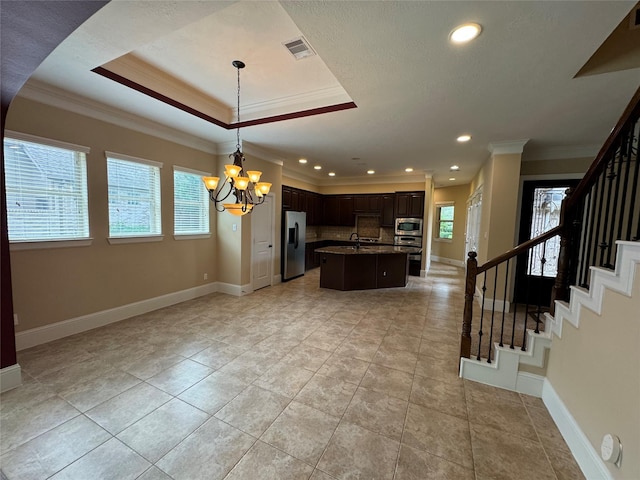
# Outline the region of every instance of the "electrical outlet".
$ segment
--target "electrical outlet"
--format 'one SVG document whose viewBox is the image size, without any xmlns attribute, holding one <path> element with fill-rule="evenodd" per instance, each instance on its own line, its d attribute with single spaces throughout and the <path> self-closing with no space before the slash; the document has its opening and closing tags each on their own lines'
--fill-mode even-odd
<svg viewBox="0 0 640 480">
<path fill-rule="evenodd" d="M 204 273 L 204 280 L 207 280 L 208 278 L 208 273 Z"/>
<path fill-rule="evenodd" d="M 14 314 L 13 316 L 14 322 L 14 326 L 15 326 L 19 325 L 18 314 Z"/>
<path fill-rule="evenodd" d="M 237 224 L 233 223 L 235 224 L 232 224 L 232 231 L 235 232 L 237 231 Z"/>
</svg>

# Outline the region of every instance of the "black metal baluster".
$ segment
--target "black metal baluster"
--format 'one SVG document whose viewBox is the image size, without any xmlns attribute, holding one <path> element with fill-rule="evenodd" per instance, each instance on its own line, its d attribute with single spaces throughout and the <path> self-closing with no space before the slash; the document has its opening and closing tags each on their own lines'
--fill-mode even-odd
<svg viewBox="0 0 640 480">
<path fill-rule="evenodd" d="M 488 346 L 489 347 L 487 363 L 491 363 L 492 341 L 494 325 L 495 306 L 497 290 L 497 285 L 498 271 L 499 265 L 496 265 L 495 270 L 494 277 L 493 300 L 492 304 L 491 323 L 490 334 Z"/>
<path fill-rule="evenodd" d="M 516 256 L 516 269 L 515 267 L 516 274 L 514 294 L 514 306 L 513 315 L 512 330 L 510 348 L 514 350 L 514 343 L 515 333 L 517 314 L 517 305 L 516 301 L 519 289 L 518 290 L 519 281 L 517 277 L 517 272 L 519 272 L 518 265 L 519 261 L 522 259 L 522 255 Z M 526 269 L 525 272 L 526 275 Z"/>
<path fill-rule="evenodd" d="M 615 183 L 615 190 L 613 198 L 613 204 L 611 214 L 611 225 L 608 242 L 609 247 L 607 250 L 606 261 L 604 265 L 605 267 L 613 269 L 614 267 L 610 260 L 615 250 L 615 240 L 614 236 L 616 221 L 621 221 L 623 217 L 621 210 L 618 210 L 618 198 L 620 194 L 620 185 L 623 161 L 624 140 L 620 148 L 620 153 L 618 159 L 618 168 L 615 174 L 616 178 Z M 615 158 L 614 163 L 615 165 Z"/>
<path fill-rule="evenodd" d="M 541 288 L 544 276 L 544 269 L 546 262 L 546 248 L 547 240 L 543 244 L 543 248 L 542 257 L 540 261 L 541 262 L 540 285 L 538 289 L 538 300 L 536 313 L 535 320 L 536 324 L 535 333 L 538 334 L 540 333 L 539 328 L 541 308 L 542 294 L 542 288 Z"/>
<path fill-rule="evenodd" d="M 632 186 L 630 204 L 629 221 L 627 229 L 626 240 L 635 240 L 640 239 L 640 215 L 638 216 L 637 223 L 637 230 L 635 238 L 632 238 L 632 227 L 636 204 L 636 195 L 639 188 L 639 182 L 638 182 L 640 170 L 640 156 L 638 150 L 640 145 L 636 146 L 635 164 L 633 181 Z M 633 139 L 631 141 L 633 144 Z"/>
<path fill-rule="evenodd" d="M 501 326 L 500 339 L 499 346 L 503 348 L 503 338 L 505 318 L 507 299 L 506 301 L 507 295 L 508 274 L 509 272 L 509 263 L 511 259 L 508 259 L 506 262 L 505 283 L 503 301 L 502 317 Z"/>
<path fill-rule="evenodd" d="M 481 308 L 480 327 L 478 335 L 479 336 L 478 347 L 477 360 L 480 361 L 481 357 L 480 353 L 481 351 L 481 345 L 483 333 L 482 328 L 483 328 L 484 308 L 486 292 L 486 281 L 487 273 L 485 269 L 483 280 L 482 293 L 482 304 Z"/>
<path fill-rule="evenodd" d="M 581 242 L 582 248 L 578 262 L 579 262 L 580 270 L 577 274 L 578 281 L 581 286 L 585 284 L 584 278 L 588 272 L 589 265 L 588 264 L 588 258 L 590 246 L 589 236 L 592 220 L 589 216 L 591 208 L 591 204 L 593 201 L 593 194 L 594 188 L 592 188 L 585 198 L 585 209 L 582 226 L 582 238 Z"/>
<path fill-rule="evenodd" d="M 525 306 L 524 317 L 523 336 L 521 350 L 526 352 L 526 338 L 528 315 L 529 314 L 530 294 L 531 290 L 530 283 L 532 276 L 530 273 L 532 273 L 533 257 L 534 250 L 532 248 L 529 252 L 527 275 L 526 301 Z"/>
<path fill-rule="evenodd" d="M 631 224 L 632 218 L 629 211 L 625 211 L 627 194 L 630 181 L 630 177 L 629 177 L 633 151 L 633 130 L 630 130 L 628 135 L 626 138 L 627 145 L 626 154 L 626 167 L 624 175 L 624 181 L 622 182 L 623 188 L 620 209 L 620 220 L 618 224 L 618 229 L 616 239 L 624 239 L 622 235 L 623 229 L 625 222 L 625 215 L 628 215 L 627 221 Z"/>
<path fill-rule="evenodd" d="M 608 164 L 609 172 L 606 176 L 608 181 L 609 179 L 607 191 L 607 200 L 606 209 L 604 213 L 604 224 L 602 232 L 602 241 L 599 246 L 601 248 L 600 261 L 600 266 L 605 266 L 605 252 L 610 248 L 610 244 L 607 243 L 606 235 L 607 233 L 609 220 L 613 212 L 611 210 L 611 199 L 613 187 L 613 181 L 616 175 L 614 171 L 615 159 L 615 152 Z"/>
<path fill-rule="evenodd" d="M 605 187 L 606 181 L 604 173 L 599 176 L 598 181 L 600 185 L 599 205 L 597 214 L 594 210 L 594 213 L 597 219 L 596 226 L 594 233 L 595 237 L 595 241 L 593 247 L 593 257 L 589 264 L 590 265 L 595 265 L 597 262 L 597 252 L 599 247 L 598 240 L 601 232 L 600 228 L 601 220 L 603 216 L 604 194 Z M 588 281 L 587 286 L 588 288 Z"/>
</svg>

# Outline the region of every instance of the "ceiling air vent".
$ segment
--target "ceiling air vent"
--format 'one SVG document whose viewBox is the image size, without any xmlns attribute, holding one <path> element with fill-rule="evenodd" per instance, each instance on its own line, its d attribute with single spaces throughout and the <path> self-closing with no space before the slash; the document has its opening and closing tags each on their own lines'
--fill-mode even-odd
<svg viewBox="0 0 640 480">
<path fill-rule="evenodd" d="M 311 56 L 317 55 L 304 37 L 299 37 L 282 44 L 288 49 L 288 50 L 297 60 Z"/>
</svg>

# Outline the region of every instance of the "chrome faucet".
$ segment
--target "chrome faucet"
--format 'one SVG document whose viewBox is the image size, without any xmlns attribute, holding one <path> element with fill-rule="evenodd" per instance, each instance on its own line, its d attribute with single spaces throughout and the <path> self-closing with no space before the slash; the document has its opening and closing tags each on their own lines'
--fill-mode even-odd
<svg viewBox="0 0 640 480">
<path fill-rule="evenodd" d="M 356 240 L 356 247 L 357 249 L 360 248 L 360 238 L 357 232 L 353 232 L 350 236 L 349 240 L 351 241 L 355 234 Z"/>
</svg>

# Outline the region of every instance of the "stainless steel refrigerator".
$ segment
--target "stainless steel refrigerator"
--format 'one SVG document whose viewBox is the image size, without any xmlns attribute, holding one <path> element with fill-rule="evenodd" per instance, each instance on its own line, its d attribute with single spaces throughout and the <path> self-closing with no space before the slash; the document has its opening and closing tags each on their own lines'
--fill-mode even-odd
<svg viewBox="0 0 640 480">
<path fill-rule="evenodd" d="M 306 219 L 306 212 L 285 211 L 283 220 L 284 224 L 283 241 L 283 280 L 289 280 L 304 274 L 305 270 L 305 241 Z"/>
</svg>

